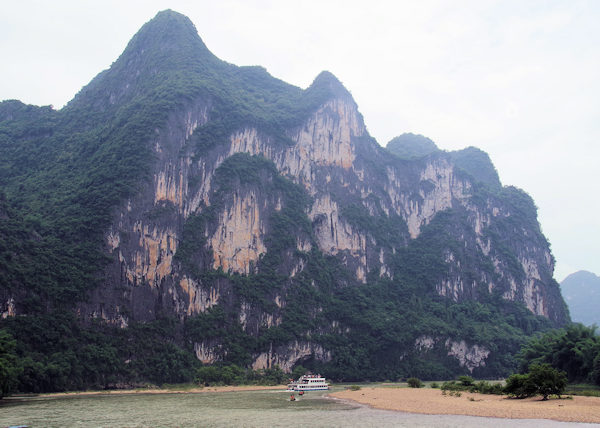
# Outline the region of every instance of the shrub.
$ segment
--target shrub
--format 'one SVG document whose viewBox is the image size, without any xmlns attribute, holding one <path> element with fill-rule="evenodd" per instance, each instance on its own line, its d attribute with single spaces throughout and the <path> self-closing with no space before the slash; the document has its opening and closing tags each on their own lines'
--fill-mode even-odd
<svg viewBox="0 0 600 428">
<path fill-rule="evenodd" d="M 423 386 L 421 380 L 417 378 L 413 377 L 412 377 L 408 379 L 407 378 L 407 382 L 410 388 L 420 388 Z"/>
<path fill-rule="evenodd" d="M 432 382 L 430 385 L 430 387 L 435 389 L 439 388 L 439 384 L 436 382 Z"/>
<path fill-rule="evenodd" d="M 463 375 L 458 377 L 458 381 L 460 382 L 462 386 L 468 387 L 473 385 L 474 384 L 474 380 L 472 377 Z"/>
<path fill-rule="evenodd" d="M 526 374 L 512 374 L 506 381 L 506 385 L 504 388 L 504 392 L 510 396 L 521 399 L 535 395 L 536 391 L 534 386 L 529 381 L 529 376 Z"/>
<path fill-rule="evenodd" d="M 499 383 L 494 383 L 494 384 L 484 381 L 479 381 L 472 387 L 473 391 L 471 392 L 478 392 L 484 394 L 494 394 L 499 395 L 503 394 L 503 386 Z"/>
<path fill-rule="evenodd" d="M 462 387 L 454 381 L 447 381 L 442 384 L 441 389 L 444 390 L 452 391 L 461 389 Z"/>
<path fill-rule="evenodd" d="M 535 387 L 537 393 L 543 396 L 543 400 L 547 400 L 549 395 L 557 395 L 560 399 L 560 396 L 564 391 L 567 385 L 567 377 L 566 372 L 557 370 L 548 364 L 537 364 L 531 366 L 528 374 L 530 383 Z"/>
<path fill-rule="evenodd" d="M 543 400 L 547 400 L 549 395 L 556 395 L 560 396 L 565 390 L 567 383 L 567 377 L 565 372 L 557 370 L 546 363 L 532 365 L 528 374 L 513 374 L 508 378 L 504 392 L 517 398 L 526 398 L 537 394 L 542 395 Z"/>
<path fill-rule="evenodd" d="M 362 388 L 358 385 L 351 385 L 349 388 L 350 390 L 355 391 L 359 390 Z"/>
</svg>

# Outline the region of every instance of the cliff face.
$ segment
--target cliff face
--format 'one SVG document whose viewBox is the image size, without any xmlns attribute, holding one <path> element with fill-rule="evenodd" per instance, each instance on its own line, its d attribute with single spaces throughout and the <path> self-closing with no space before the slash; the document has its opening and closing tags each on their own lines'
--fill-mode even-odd
<svg viewBox="0 0 600 428">
<path fill-rule="evenodd" d="M 114 261 L 107 270 L 106 283 L 94 292 L 93 303 L 85 307 L 89 317 L 99 317 L 125 327 L 131 320 L 150 320 L 165 313 L 185 319 L 231 299 L 235 291 L 226 275 L 258 273 L 261 258 L 270 251 L 266 243 L 273 229 L 272 215 L 281 211 L 285 197 L 276 193 L 266 193 L 264 183 L 236 183 L 223 194 L 215 180 L 216 173 L 226 160 L 240 153 L 263 157 L 275 165 L 277 174 L 302 187 L 311 198 L 305 213 L 312 226 L 309 233 L 296 232 L 294 248 L 284 252 L 279 272 L 292 279 L 304 269 L 303 255 L 316 248 L 324 254 L 336 257 L 350 274 L 351 281 L 367 284 L 370 273 L 393 280 L 395 272 L 387 263 L 399 248 L 408 245 L 441 212 L 452 212 L 445 229 L 460 245 L 443 248 L 444 269 L 434 282 L 435 293 L 457 302 L 477 299 L 481 293 L 500 293 L 504 299 L 524 304 L 534 314 L 544 316 L 558 324 L 566 320 L 552 276 L 554 262 L 536 223 L 520 224 L 521 213 L 500 195 L 478 189 L 483 186 L 468 174 L 458 172 L 450 154 L 436 153 L 415 161 L 394 160 L 369 137 L 355 102 L 334 77 L 326 74 L 318 78 L 313 85 L 332 85 L 337 90 L 298 125 L 284 129 L 286 144 L 258 128 L 245 125 L 230 131 L 224 142 L 200 153 L 196 131 L 215 119 L 211 96 L 195 99 L 183 109 L 173 112 L 164 127 L 156 129 L 154 138 L 148 142 L 156 155 L 151 178 L 139 193 L 122 204 L 106 234 L 106 246 Z M 268 368 L 276 364 L 288 370 L 299 361 L 309 357 L 328 361 L 332 354 L 314 342 L 293 340 L 254 355 L 253 367 Z M 218 283 L 207 284 L 174 258 L 184 237 L 185 223 L 211 210 L 214 220 L 203 224 L 193 257 L 196 271 L 222 271 L 226 276 Z M 270 312 L 242 300 L 236 307 L 243 329 L 251 334 L 281 323 L 282 297 L 277 293 L 270 298 L 276 309 Z M 372 219 L 394 219 L 404 230 L 395 236 L 379 236 L 347 213 L 349 205 Z M 218 360 L 219 340 L 193 343 L 199 359 L 208 362 Z M 465 365 L 467 344 L 446 340 L 447 352 Z M 508 232 L 520 238 L 512 240 L 495 232 L 499 224 L 513 220 L 516 226 Z M 468 366 L 471 370 L 486 358 L 489 351 Z"/>
<path fill-rule="evenodd" d="M 457 320 L 440 313 L 439 305 L 472 308 L 473 303 L 524 306 L 530 314 L 543 316 L 556 326 L 569 320 L 557 285 L 553 278 L 553 258 L 537 222 L 535 208 L 528 196 L 515 188 L 491 188 L 457 165 L 452 154 L 436 151 L 416 159 L 400 159 L 378 145 L 368 134 L 355 101 L 335 77 L 323 72 L 305 92 L 285 85 L 257 69 L 240 69 L 219 63 L 187 30 L 182 30 L 193 46 L 201 46 L 182 57 L 193 65 L 193 74 L 221 89 L 192 89 L 153 126 L 144 143 L 151 160 L 137 187 L 111 209 L 110 224 L 103 230 L 104 252 L 110 261 L 103 269 L 101 283 L 76 310 L 83 319 L 100 319 L 119 327 L 174 316 L 188 332 L 195 319 L 208 319 L 223 310 L 227 327 L 220 334 L 204 327 L 186 335 L 189 346 L 201 362 L 233 361 L 233 342 L 248 341 L 244 363 L 255 368 L 280 367 L 289 372 L 296 363 L 350 367 L 361 359 L 359 350 L 379 345 L 355 344 L 367 336 L 388 346 L 376 351 L 402 365 L 413 355 L 435 355 L 469 371 L 485 366 L 491 355 L 503 353 L 488 342 L 478 344 L 477 333 L 462 333 Z M 93 108 L 110 117 L 120 100 L 143 92 L 142 76 L 149 71 L 146 57 L 155 48 L 142 38 L 153 29 L 145 28 L 136 36 L 120 60 L 96 78 L 66 109 Z M 422 302 L 431 302 L 431 316 L 457 330 L 400 320 L 402 306 L 428 313 Z M 361 301 L 393 305 L 381 328 L 369 324 L 370 304 L 360 305 Z M 232 93 L 248 90 L 249 84 L 254 93 L 264 91 L 254 107 L 238 111 Z M 2 305 L 3 318 L 15 314 L 14 302 L 8 292 Z M 164 42 L 160 47 L 161 56 L 182 50 L 182 45 Z M 107 82 L 119 82 L 105 100 L 100 89 Z M 167 24 L 163 16 L 146 25 L 157 31 Z M 390 329 L 407 331 L 404 337 L 385 338 Z M 289 104 L 302 105 L 293 111 L 284 117 L 280 111 Z M 200 61 L 187 59 L 201 51 Z M 489 314 L 476 322 L 491 322 Z M 171 73 L 151 68 L 149 73 Z"/>
</svg>

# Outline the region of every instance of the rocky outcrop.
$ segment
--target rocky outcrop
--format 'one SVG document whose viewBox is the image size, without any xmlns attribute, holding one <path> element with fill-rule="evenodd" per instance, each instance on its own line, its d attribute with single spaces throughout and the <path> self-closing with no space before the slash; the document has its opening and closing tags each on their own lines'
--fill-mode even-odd
<svg viewBox="0 0 600 428">
<path fill-rule="evenodd" d="M 472 373 L 474 369 L 485 365 L 485 360 L 489 355 L 491 351 L 486 348 L 477 344 L 469 345 L 463 340 L 458 342 L 456 341 L 452 341 L 448 339 L 445 343 L 445 345 L 448 350 L 448 355 L 457 359 L 461 367 L 465 367 Z"/>
<path fill-rule="evenodd" d="M 276 347 L 275 349 L 271 346 L 268 352 L 260 353 L 253 361 L 252 368 L 256 370 L 271 368 L 278 366 L 285 372 L 290 372 L 295 364 L 311 357 L 319 361 L 326 362 L 331 360 L 331 353 L 325 350 L 319 345 L 314 344 L 310 342 L 301 342 L 295 341 L 284 346 Z"/>
<path fill-rule="evenodd" d="M 256 262 L 262 254 L 266 253 L 266 248 L 263 242 L 265 231 L 264 225 L 261 220 L 260 208 L 255 194 L 251 192 L 243 195 L 234 194 L 232 206 L 219 215 L 217 230 L 210 238 L 209 242 L 213 252 L 213 269 L 220 268 L 227 272 L 250 273 L 251 264 Z"/>
<path fill-rule="evenodd" d="M 443 349 L 445 349 L 447 356 L 455 358 L 460 366 L 466 368 L 471 374 L 477 368 L 486 366 L 486 360 L 489 356 L 491 351 L 484 346 L 476 344 L 469 345 L 465 340 L 456 341 L 449 338 L 445 339 L 426 335 L 422 335 L 415 340 L 414 349 L 420 353 L 425 353 L 430 352 L 439 344 L 443 344 Z"/>
</svg>

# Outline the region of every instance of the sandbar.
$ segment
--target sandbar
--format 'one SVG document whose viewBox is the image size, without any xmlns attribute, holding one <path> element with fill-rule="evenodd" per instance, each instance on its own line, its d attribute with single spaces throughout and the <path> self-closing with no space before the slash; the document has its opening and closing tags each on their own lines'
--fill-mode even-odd
<svg viewBox="0 0 600 428">
<path fill-rule="evenodd" d="M 443 395 L 441 390 L 428 388 L 399 388 L 377 387 L 364 387 L 356 391 L 346 390 L 329 394 L 329 396 L 353 401 L 370 406 L 374 408 L 424 414 L 476 416 L 521 419 L 549 419 L 557 421 L 570 422 L 600 423 L 600 397 L 593 397 L 575 396 L 559 399 L 555 398 L 544 401 L 539 397 L 524 399 L 510 399 L 505 396 L 491 395 L 463 392 L 460 397 L 448 394 Z"/>
<path fill-rule="evenodd" d="M 221 392 L 251 391 L 266 390 L 285 390 L 286 385 L 267 386 L 265 385 L 244 385 L 240 386 L 218 386 L 198 387 L 178 389 L 175 387 L 167 389 L 157 388 L 118 389 L 114 390 L 77 391 L 71 392 L 49 393 L 39 394 L 39 396 L 48 397 L 78 396 L 91 395 L 115 395 L 138 394 L 191 394 L 198 393 Z"/>
</svg>

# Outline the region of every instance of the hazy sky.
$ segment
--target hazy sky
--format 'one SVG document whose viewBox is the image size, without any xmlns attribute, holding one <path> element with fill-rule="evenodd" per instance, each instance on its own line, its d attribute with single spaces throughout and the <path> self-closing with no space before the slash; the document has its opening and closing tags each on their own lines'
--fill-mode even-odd
<svg viewBox="0 0 600 428">
<path fill-rule="evenodd" d="M 557 260 L 555 278 L 559 281 L 572 272 L 583 269 L 600 273 L 600 1 L 473 0 L 415 1 L 284 1 L 201 0 L 193 1 L 111 1 L 62 0 L 44 1 L 4 1 L 0 18 L 0 99 L 19 99 L 29 104 L 62 106 L 103 69 L 115 61 L 135 32 L 159 11 L 169 8 L 189 16 L 209 49 L 221 59 L 239 65 L 262 65 L 274 76 L 305 89 L 322 69 L 333 72 L 353 94 L 370 132 L 382 145 L 403 132 L 421 133 L 433 139 L 441 149 L 452 150 L 474 145 L 489 153 L 505 185 L 515 185 L 530 193 L 538 205 L 540 221 Z"/>
</svg>

